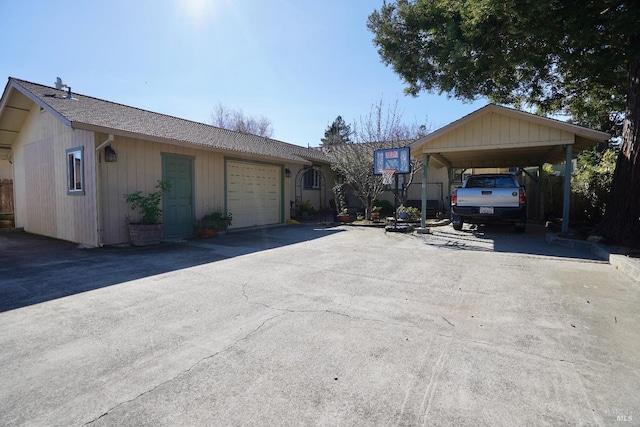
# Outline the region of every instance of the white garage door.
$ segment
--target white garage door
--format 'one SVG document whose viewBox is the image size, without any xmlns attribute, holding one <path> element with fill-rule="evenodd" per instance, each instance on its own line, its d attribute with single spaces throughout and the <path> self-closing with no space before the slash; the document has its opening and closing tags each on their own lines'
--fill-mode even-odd
<svg viewBox="0 0 640 427">
<path fill-rule="evenodd" d="M 227 208 L 233 215 L 232 227 L 246 227 L 281 223 L 281 168 L 276 166 L 227 160 L 226 167 Z"/>
</svg>

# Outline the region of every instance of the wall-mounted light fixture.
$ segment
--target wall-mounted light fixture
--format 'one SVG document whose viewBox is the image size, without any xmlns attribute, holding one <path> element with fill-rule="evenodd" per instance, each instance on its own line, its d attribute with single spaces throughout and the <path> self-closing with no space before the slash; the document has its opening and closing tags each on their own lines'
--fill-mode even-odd
<svg viewBox="0 0 640 427">
<path fill-rule="evenodd" d="M 285 169 L 285 175 L 288 179 L 289 178 L 292 176 L 292 173 L 290 169 L 286 168 Z"/>
<path fill-rule="evenodd" d="M 109 145 L 104 148 L 105 162 L 116 162 L 117 160 L 117 155 L 116 153 L 110 145 Z"/>
</svg>

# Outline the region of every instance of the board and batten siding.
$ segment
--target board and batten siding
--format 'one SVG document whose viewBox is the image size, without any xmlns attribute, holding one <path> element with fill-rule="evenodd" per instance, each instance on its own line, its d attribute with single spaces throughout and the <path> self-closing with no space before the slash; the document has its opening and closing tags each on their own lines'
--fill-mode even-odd
<svg viewBox="0 0 640 427">
<path fill-rule="evenodd" d="M 200 149 L 167 144 L 120 136 L 116 136 L 111 146 L 117 154 L 117 162 L 104 162 L 103 150 L 99 151 L 100 159 L 99 167 L 101 202 L 101 216 L 102 244 L 117 244 L 129 241 L 126 219 L 137 220 L 139 215 L 134 211 L 130 210 L 125 200 L 125 194 L 140 191 L 147 193 L 155 190 L 155 186 L 162 177 L 162 153 L 169 153 L 194 157 L 194 198 L 195 216 L 194 221 L 217 207 L 224 207 L 224 158 L 222 154 Z M 107 134 L 98 134 L 97 142 L 107 140 Z"/>
<path fill-rule="evenodd" d="M 16 139 L 14 146 L 14 174 L 15 214 L 16 226 L 22 227 L 28 232 L 93 246 L 98 245 L 95 175 L 95 161 L 94 136 L 93 132 L 72 129 L 47 112 L 34 105 Z M 66 149 L 83 147 L 84 195 L 69 195 L 67 191 L 67 156 Z"/>
<path fill-rule="evenodd" d="M 515 146 L 522 147 L 529 145 L 547 145 L 551 142 L 557 143 L 563 141 L 569 144 L 573 143 L 574 137 L 572 133 L 520 118 L 512 117 L 492 112 L 476 119 L 440 136 L 429 142 L 428 147 L 428 152 L 439 152 L 454 151 L 464 149 L 474 150 L 508 148 Z"/>
</svg>

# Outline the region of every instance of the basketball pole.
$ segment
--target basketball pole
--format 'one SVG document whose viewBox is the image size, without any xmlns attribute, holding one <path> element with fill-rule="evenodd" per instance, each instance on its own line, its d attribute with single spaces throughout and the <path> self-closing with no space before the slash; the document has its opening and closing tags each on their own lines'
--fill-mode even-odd
<svg viewBox="0 0 640 427">
<path fill-rule="evenodd" d="M 395 212 L 394 217 L 394 229 L 398 229 L 397 228 L 398 211 L 397 213 L 398 206 L 398 184 L 399 180 L 398 173 L 395 173 L 395 187 L 394 208 Z"/>
</svg>

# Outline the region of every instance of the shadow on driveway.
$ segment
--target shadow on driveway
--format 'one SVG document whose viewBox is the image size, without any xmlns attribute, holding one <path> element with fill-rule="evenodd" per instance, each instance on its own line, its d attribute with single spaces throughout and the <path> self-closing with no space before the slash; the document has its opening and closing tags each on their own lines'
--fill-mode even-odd
<svg viewBox="0 0 640 427">
<path fill-rule="evenodd" d="M 235 257 L 324 237 L 342 231 L 332 227 L 299 225 L 236 231 L 210 239 L 172 239 L 157 246 L 144 248 L 128 247 L 108 247 L 80 250 L 76 244 L 27 233 L 12 233 L 0 234 L 0 312 L 6 311 L 146 277 Z"/>
<path fill-rule="evenodd" d="M 550 244 L 546 240 L 546 234 L 550 231 L 542 225 L 529 223 L 525 233 L 514 233 L 512 225 L 504 224 L 491 224 L 485 225 L 465 224 L 461 231 L 454 230 L 451 226 L 437 227 L 432 228 L 432 234 L 424 235 L 425 243 L 432 246 L 449 249 L 510 253 L 517 253 L 533 255 L 587 260 L 605 262 L 586 249 L 568 247 Z"/>
</svg>

